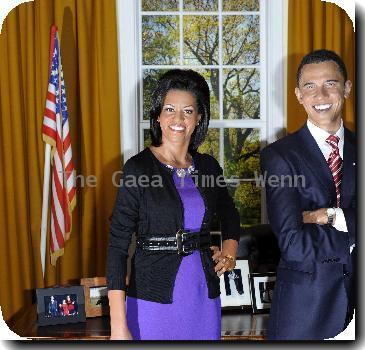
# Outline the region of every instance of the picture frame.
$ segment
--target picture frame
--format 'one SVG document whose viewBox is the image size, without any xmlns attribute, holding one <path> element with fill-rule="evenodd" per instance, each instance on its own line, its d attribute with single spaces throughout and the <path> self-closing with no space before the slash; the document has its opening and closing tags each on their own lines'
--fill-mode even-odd
<svg viewBox="0 0 365 350">
<path fill-rule="evenodd" d="M 71 323 L 84 322 L 86 321 L 85 308 L 85 303 L 84 290 L 82 286 L 68 286 L 60 287 L 47 288 L 40 288 L 36 289 L 37 307 L 37 325 L 42 326 Z"/>
<path fill-rule="evenodd" d="M 109 302 L 107 294 L 107 286 L 106 277 L 95 277 L 91 278 L 82 278 L 80 283 L 84 288 L 86 317 L 96 317 L 100 316 L 109 315 Z"/>
<path fill-rule="evenodd" d="M 249 284 L 249 279 L 250 269 L 249 260 L 244 258 L 237 258 L 235 267 L 231 272 L 226 271 L 224 274 L 220 276 L 221 305 L 221 309 L 242 309 L 251 308 L 251 296 Z"/>
<path fill-rule="evenodd" d="M 253 313 L 265 313 L 270 311 L 272 298 L 276 280 L 276 272 L 268 272 L 266 273 L 252 273 L 250 276 L 250 284 L 252 305 Z"/>
</svg>

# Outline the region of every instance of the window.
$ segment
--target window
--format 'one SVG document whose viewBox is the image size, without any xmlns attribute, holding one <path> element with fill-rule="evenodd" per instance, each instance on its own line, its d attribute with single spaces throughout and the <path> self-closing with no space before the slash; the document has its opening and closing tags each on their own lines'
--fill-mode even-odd
<svg viewBox="0 0 365 350">
<path fill-rule="evenodd" d="M 118 3 L 120 64 L 121 70 L 121 99 L 122 151 L 127 159 L 150 144 L 148 112 L 151 103 L 150 98 L 152 90 L 159 76 L 169 69 L 176 67 L 194 69 L 203 75 L 209 84 L 211 92 L 211 119 L 207 140 L 200 146 L 199 151 L 213 155 L 221 164 L 232 196 L 239 211 L 243 226 L 266 222 L 262 189 L 256 186 L 255 176 L 259 171 L 259 156 L 261 147 L 268 141 L 273 141 L 284 126 L 283 43 L 283 16 L 284 0 L 275 0 L 275 8 L 269 1 L 259 0 L 125 0 Z M 133 47 L 131 38 L 135 39 L 136 46 Z"/>
</svg>

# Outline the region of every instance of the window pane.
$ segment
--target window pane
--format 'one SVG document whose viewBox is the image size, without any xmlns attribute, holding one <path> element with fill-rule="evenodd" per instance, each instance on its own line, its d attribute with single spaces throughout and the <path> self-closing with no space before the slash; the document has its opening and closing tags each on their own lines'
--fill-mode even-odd
<svg viewBox="0 0 365 350">
<path fill-rule="evenodd" d="M 259 11 L 259 0 L 222 0 L 223 4 L 223 11 Z"/>
<path fill-rule="evenodd" d="M 258 69 L 223 69 L 223 90 L 224 94 L 223 107 L 223 119 L 260 119 L 260 77 Z"/>
<path fill-rule="evenodd" d="M 142 16 L 142 48 L 143 64 L 157 64 L 155 65 L 164 64 L 177 64 L 179 61 L 179 16 Z"/>
<path fill-rule="evenodd" d="M 218 0 L 184 0 L 184 10 L 189 11 L 217 11 L 218 9 Z"/>
<path fill-rule="evenodd" d="M 179 7 L 179 0 L 163 0 L 165 1 L 157 0 L 142 0 L 142 11 L 177 11 Z"/>
<path fill-rule="evenodd" d="M 193 65 L 217 65 L 219 57 L 218 48 L 219 39 L 218 30 L 218 16 L 184 16 L 184 64 Z"/>
<path fill-rule="evenodd" d="M 239 16 L 233 15 L 231 16 L 223 16 L 223 60 L 225 65 L 238 65 L 236 64 L 244 65 L 257 64 L 259 63 L 260 45 L 259 37 L 260 33 L 259 20 L 259 16 L 249 15 L 251 16 Z"/>
<path fill-rule="evenodd" d="M 261 222 L 261 189 L 253 182 L 242 182 L 238 187 L 228 186 L 228 190 L 234 201 L 236 207 L 239 212 L 240 217 L 240 221 L 241 227 L 260 224 Z"/>
<path fill-rule="evenodd" d="M 219 161 L 219 129 L 217 128 L 209 128 L 205 140 L 198 149 L 199 152 L 208 154 L 212 156 Z"/>
<path fill-rule="evenodd" d="M 255 172 L 259 173 L 260 169 L 259 159 L 260 149 L 260 137 L 259 130 L 250 128 L 245 129 L 237 128 L 224 128 L 224 174 L 228 179 L 233 177 L 241 179 L 251 179 L 255 178 Z"/>
<path fill-rule="evenodd" d="M 143 72 L 143 119 L 148 120 L 149 118 L 149 113 L 151 106 L 152 100 L 151 102 L 152 96 L 152 94 L 157 85 L 158 79 L 168 70 L 164 69 L 145 69 Z"/>
<path fill-rule="evenodd" d="M 255 181 L 243 181 L 246 179 L 251 179 L 255 178 L 255 171 L 259 174 L 260 135 L 258 129 L 247 129 L 231 128 L 224 130 L 224 173 L 227 180 L 237 178 L 241 180 L 239 186 L 233 185 L 228 187 L 240 214 L 241 222 L 241 226 L 256 224 L 261 223 L 261 188 L 256 186 Z"/>
<path fill-rule="evenodd" d="M 209 86 L 210 90 L 210 103 L 211 115 L 211 119 L 219 119 L 219 70 L 217 69 L 194 69 L 203 76 L 207 82 Z"/>
<path fill-rule="evenodd" d="M 144 129 L 143 132 L 143 138 L 144 136 L 143 141 L 144 141 L 143 143 L 145 148 L 150 146 L 151 144 L 151 140 L 150 129 Z"/>
</svg>

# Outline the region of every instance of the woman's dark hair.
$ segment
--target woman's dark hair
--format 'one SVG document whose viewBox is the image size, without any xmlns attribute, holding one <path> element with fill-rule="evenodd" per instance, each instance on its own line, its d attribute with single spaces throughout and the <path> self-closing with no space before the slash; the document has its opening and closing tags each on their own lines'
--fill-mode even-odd
<svg viewBox="0 0 365 350">
<path fill-rule="evenodd" d="M 162 143 L 162 133 L 159 122 L 157 120 L 161 113 L 162 107 L 167 93 L 171 90 L 180 90 L 190 92 L 195 96 L 198 110 L 198 113 L 201 114 L 201 118 L 192 135 L 189 146 L 189 151 L 194 152 L 204 140 L 207 133 L 210 117 L 210 97 L 209 86 L 203 77 L 198 73 L 192 70 L 171 69 L 161 76 L 152 95 L 152 106 L 149 113 L 150 119 L 150 132 L 153 146 L 160 146 Z"/>
<path fill-rule="evenodd" d="M 302 71 L 304 66 L 308 64 L 325 62 L 332 61 L 336 63 L 339 69 L 339 70 L 343 77 L 345 82 L 347 81 L 347 71 L 345 65 L 343 61 L 335 52 L 328 50 L 324 49 L 320 49 L 312 52 L 304 56 L 298 68 L 296 78 L 297 86 L 299 86 L 299 82 L 301 77 Z"/>
</svg>

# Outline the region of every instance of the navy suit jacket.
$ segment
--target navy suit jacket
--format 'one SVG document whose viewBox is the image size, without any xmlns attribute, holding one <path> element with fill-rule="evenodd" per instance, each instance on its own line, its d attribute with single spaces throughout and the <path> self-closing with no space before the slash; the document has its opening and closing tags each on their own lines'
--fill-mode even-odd
<svg viewBox="0 0 365 350">
<path fill-rule="evenodd" d="M 303 224 L 302 211 L 336 206 L 336 198 L 335 185 L 331 173 L 324 157 L 315 140 L 305 124 L 300 130 L 269 145 L 261 152 L 261 170 L 266 179 L 267 208 L 269 221 L 278 240 L 281 256 L 277 271 L 277 280 L 269 320 L 268 338 L 281 340 L 322 339 L 334 337 L 342 331 L 348 322 L 348 315 L 352 314 L 354 306 L 353 284 L 354 278 L 354 259 L 356 248 L 350 255 L 350 246 L 355 243 L 355 235 L 356 173 L 355 168 L 356 154 L 355 135 L 345 128 L 343 164 L 341 190 L 341 206 L 345 216 L 348 232 L 337 231 L 332 225 Z"/>
</svg>

